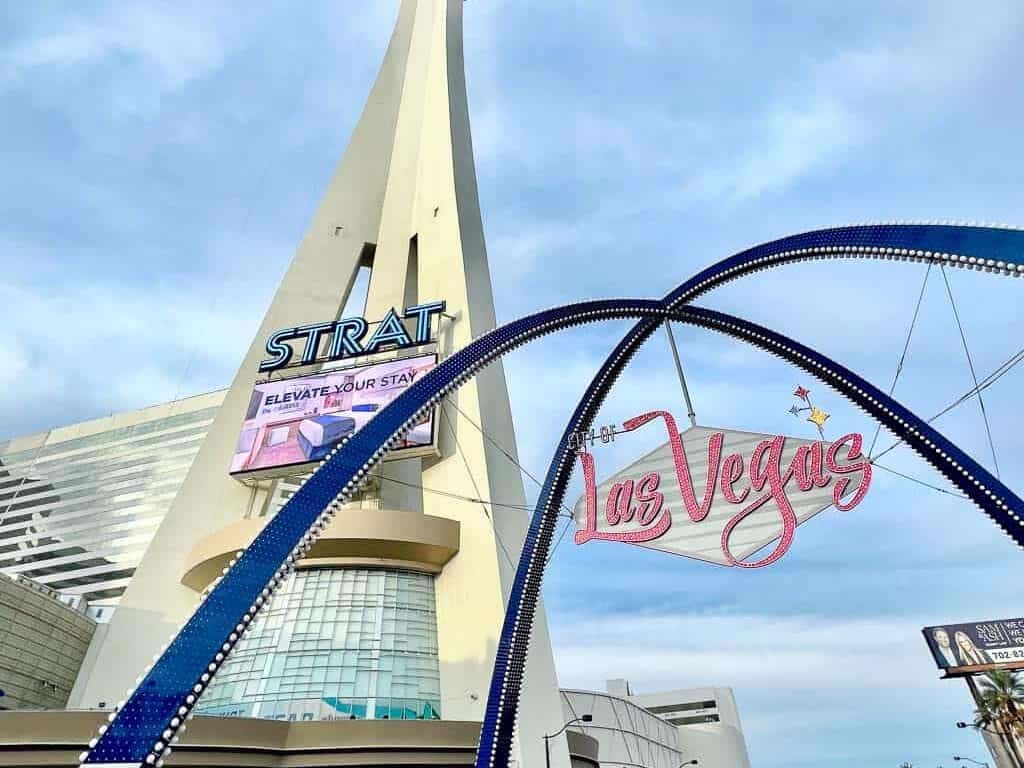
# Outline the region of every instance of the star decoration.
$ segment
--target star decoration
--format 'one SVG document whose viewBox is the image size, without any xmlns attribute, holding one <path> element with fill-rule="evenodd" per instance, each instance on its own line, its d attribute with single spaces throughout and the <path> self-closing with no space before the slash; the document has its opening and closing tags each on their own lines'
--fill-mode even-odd
<svg viewBox="0 0 1024 768">
<path fill-rule="evenodd" d="M 802 406 L 795 404 L 787 411 L 792 415 L 797 418 L 802 414 L 808 414 L 806 420 L 815 425 L 821 438 L 824 439 L 824 425 L 830 417 L 830 414 L 815 406 L 811 399 L 810 392 L 808 388 L 799 385 L 793 393 L 793 395 L 801 400 L 806 404 Z"/>
<path fill-rule="evenodd" d="M 827 413 L 816 407 L 812 407 L 810 415 L 807 417 L 807 421 L 811 422 L 817 426 L 820 431 L 822 429 L 826 421 L 830 418 L 830 414 Z"/>
</svg>

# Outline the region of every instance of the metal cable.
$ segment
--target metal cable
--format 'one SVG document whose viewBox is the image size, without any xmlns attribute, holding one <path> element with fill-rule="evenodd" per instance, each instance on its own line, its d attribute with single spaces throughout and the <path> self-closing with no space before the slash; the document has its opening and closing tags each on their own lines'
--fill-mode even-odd
<svg viewBox="0 0 1024 768">
<path fill-rule="evenodd" d="M 918 484 L 930 489 L 965 500 L 971 500 L 966 495 L 960 494 L 927 482 L 880 464 L 872 460 L 872 466 L 881 469 L 890 473 Z"/>
<path fill-rule="evenodd" d="M 888 391 L 890 398 L 894 393 L 895 387 L 902 372 L 913 333 L 915 329 L 933 264 L 929 261 L 919 294 L 908 333 L 905 342 L 891 385 Z M 867 455 L 872 455 L 881 431 L 880 422 L 876 427 Z"/>
<path fill-rule="evenodd" d="M 999 366 L 978 385 L 962 395 L 940 411 L 928 419 L 926 423 L 931 423 L 965 402 L 975 395 L 991 386 L 1014 367 L 1024 360 L 1024 347 Z M 872 459 L 877 460 L 903 444 L 904 440 L 898 440 Z"/>
<path fill-rule="evenodd" d="M 445 422 L 456 445 L 457 451 L 462 459 L 468 475 L 476 494 L 480 497 L 480 489 L 468 460 L 463 451 L 450 416 L 444 409 L 443 404 L 440 409 Z M 509 564 L 514 570 L 516 563 L 502 539 L 497 525 L 491 512 L 481 498 L 477 498 L 480 505 L 491 524 L 497 541 Z"/>
<path fill-rule="evenodd" d="M 978 400 L 986 431 L 988 441 L 993 461 L 996 477 L 1001 479 L 998 461 L 985 405 L 979 386 L 975 369 L 959 314 L 945 267 L 942 265 L 942 274 L 951 304 L 974 385 L 978 392 Z"/>
<path fill-rule="evenodd" d="M 567 532 L 575 525 L 575 519 L 570 516 L 568 524 L 563 529 L 552 549 L 545 563 L 545 565 L 549 564 L 554 557 Z"/>
<path fill-rule="evenodd" d="M 490 442 L 529 478 L 539 487 L 543 490 L 543 484 L 519 462 L 485 430 L 455 404 L 449 395 L 445 400 L 472 425 Z M 563 530 L 545 562 L 546 566 L 551 561 L 569 529 L 574 525 L 575 517 L 564 502 L 561 506 L 565 512 L 565 516 L 570 522 Z M 533 505 L 526 507 L 527 511 L 534 511 Z M 519 508 L 514 505 L 502 505 L 497 506 L 506 506 L 512 508 Z"/>
<path fill-rule="evenodd" d="M 501 445 L 485 430 L 462 410 L 458 406 L 452 399 L 451 396 L 446 396 L 445 400 L 461 415 L 473 426 L 479 431 L 481 435 L 493 445 L 512 463 L 524 474 L 536 484 L 538 488 L 543 489 L 543 483 L 520 463 L 514 456 Z M 571 518 L 573 512 L 563 503 L 562 507 Z M 534 509 L 534 505 L 528 505 L 528 510 L 532 512 Z"/>
<path fill-rule="evenodd" d="M 429 493 L 457 500 L 525 511 L 533 511 L 533 506 L 525 504 L 512 504 L 458 494 L 404 481 L 379 474 L 371 474 L 370 477 Z"/>
<path fill-rule="evenodd" d="M 1024 349 L 1022 349 L 1005 362 L 984 380 L 981 383 L 977 388 L 973 389 L 955 401 L 937 414 L 934 418 L 938 418 L 964 402 L 976 393 L 987 388 L 1024 359 Z"/>
<path fill-rule="evenodd" d="M 474 420 L 465 413 L 454 401 L 450 395 L 443 398 L 461 415 L 474 427 L 512 463 L 516 466 L 539 487 L 543 487 L 541 481 L 518 462 L 516 458 L 498 442 Z"/>
</svg>

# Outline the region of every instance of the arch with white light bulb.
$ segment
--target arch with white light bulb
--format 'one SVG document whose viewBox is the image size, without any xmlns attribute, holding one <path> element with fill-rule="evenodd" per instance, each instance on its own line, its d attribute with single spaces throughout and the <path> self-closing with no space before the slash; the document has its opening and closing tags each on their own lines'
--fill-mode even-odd
<svg viewBox="0 0 1024 768">
<path fill-rule="evenodd" d="M 1024 233 L 1018 230 L 950 225 L 869 225 L 804 233 L 742 252 L 699 273 L 661 301 L 627 299 L 586 302 L 539 312 L 491 331 L 445 360 L 328 456 L 256 538 L 237 557 L 114 713 L 80 758 L 84 764 L 162 764 L 202 692 L 259 611 L 344 502 L 354 494 L 371 469 L 426 412 L 493 360 L 539 337 L 575 325 L 625 317 L 642 318 L 608 359 L 575 411 L 566 436 L 588 425 L 618 375 L 656 326 L 668 318 L 721 332 L 775 353 L 810 372 L 846 396 L 902 438 L 944 474 L 1024 547 L 1024 502 L 947 439 L 888 396 L 837 363 L 773 331 L 721 313 L 683 305 L 724 282 L 785 263 L 819 258 L 856 257 L 925 261 L 1020 276 L 1024 273 Z M 498 649 L 477 761 L 477 766 L 505 766 L 510 751 L 530 629 L 557 514 L 573 462 L 564 438 L 550 468 L 521 556 Z"/>
</svg>

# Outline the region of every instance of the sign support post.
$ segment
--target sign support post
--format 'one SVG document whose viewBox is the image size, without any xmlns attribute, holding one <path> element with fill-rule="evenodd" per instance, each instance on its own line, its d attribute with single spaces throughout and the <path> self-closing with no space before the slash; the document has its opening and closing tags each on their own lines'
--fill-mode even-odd
<svg viewBox="0 0 1024 768">
<path fill-rule="evenodd" d="M 686 381 L 677 347 L 671 327 L 670 321 L 666 318 L 664 325 L 669 343 L 671 349 L 682 390 L 689 419 L 692 427 L 696 427 L 697 425 L 694 409 Z"/>
</svg>

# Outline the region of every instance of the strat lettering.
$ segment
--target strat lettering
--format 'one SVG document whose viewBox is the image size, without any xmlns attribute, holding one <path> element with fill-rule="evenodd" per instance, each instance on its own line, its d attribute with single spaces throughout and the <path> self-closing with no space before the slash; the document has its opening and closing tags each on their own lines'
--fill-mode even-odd
<svg viewBox="0 0 1024 768">
<path fill-rule="evenodd" d="M 365 342 L 370 325 L 362 316 L 280 330 L 272 334 L 267 340 L 266 351 L 272 356 L 259 362 L 259 372 L 266 373 L 290 365 L 295 350 L 289 342 L 300 341 L 302 350 L 299 364 L 303 365 L 377 353 L 384 350 L 399 349 L 426 344 L 431 341 L 431 325 L 433 317 L 444 313 L 446 306 L 445 301 L 435 301 L 406 308 L 400 317 L 396 309 L 390 308 L 375 330 Z M 415 332 L 410 334 L 403 320 L 414 321 Z M 326 345 L 326 355 L 320 349 Z M 331 339 L 329 344 L 324 344 L 327 338 Z"/>
<path fill-rule="evenodd" d="M 673 512 L 685 513 L 691 523 L 699 524 L 706 519 L 717 497 L 739 508 L 727 521 L 721 534 L 721 551 L 729 565 L 750 568 L 766 566 L 779 560 L 790 548 L 798 522 L 787 491 L 793 485 L 799 493 L 832 485 L 832 502 L 840 511 L 852 510 L 863 500 L 871 484 L 872 464 L 862 453 L 863 437 L 858 434 L 849 434 L 828 445 L 819 442 L 799 447 L 787 467 L 782 464 L 786 437 L 780 436 L 759 442 L 748 459 L 735 452 L 723 456 L 724 433 L 712 433 L 707 446 L 707 475 L 698 494 L 675 421 L 669 412 L 655 411 L 623 422 L 624 433 L 661 418 L 668 433 L 675 474 L 683 509 L 673 511 L 665 507 L 665 497 L 659 490 L 663 480 L 658 472 L 650 472 L 637 479 L 620 480 L 612 485 L 605 501 L 603 518 L 599 526 L 594 460 L 590 453 L 580 452 L 585 488 L 586 526 L 575 533 L 578 545 L 593 539 L 641 543 L 661 538 L 673 525 Z M 774 550 L 761 560 L 746 563 L 733 555 L 729 544 L 734 531 L 747 517 L 771 502 L 781 522 L 781 536 Z M 611 530 L 630 522 L 628 529 Z"/>
</svg>

